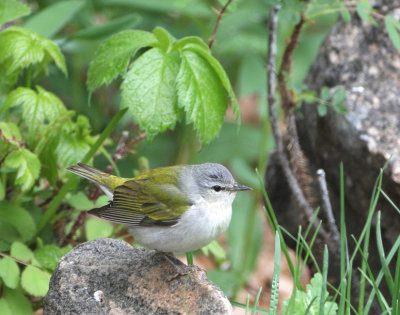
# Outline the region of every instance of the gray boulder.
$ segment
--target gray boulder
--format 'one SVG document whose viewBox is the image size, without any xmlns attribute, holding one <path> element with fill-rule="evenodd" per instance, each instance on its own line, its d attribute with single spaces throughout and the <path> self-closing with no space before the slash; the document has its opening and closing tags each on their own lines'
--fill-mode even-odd
<svg viewBox="0 0 400 315">
<path fill-rule="evenodd" d="M 220 289 L 207 279 L 204 271 L 194 271 L 185 276 L 179 276 L 171 280 L 176 271 L 170 263 L 160 256 L 154 256 L 154 251 L 140 248 L 134 248 L 124 241 L 112 239 L 97 239 L 93 241 L 81 244 L 65 255 L 59 262 L 51 278 L 49 291 L 44 300 L 44 314 L 232 314 L 231 304 Z"/>
</svg>

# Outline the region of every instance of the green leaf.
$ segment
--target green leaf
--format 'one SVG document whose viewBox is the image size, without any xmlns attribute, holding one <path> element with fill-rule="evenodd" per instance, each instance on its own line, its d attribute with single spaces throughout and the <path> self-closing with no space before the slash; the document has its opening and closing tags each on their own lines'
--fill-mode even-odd
<svg viewBox="0 0 400 315">
<path fill-rule="evenodd" d="M 4 200 L 5 196 L 5 190 L 6 192 L 5 183 L 2 183 L 4 182 L 0 179 L 0 201 L 3 200 Z"/>
<path fill-rule="evenodd" d="M 67 71 L 64 58 L 56 44 L 48 39 L 42 37 L 28 29 L 14 26 L 8 28 L 0 33 L 0 54 L 1 60 L 5 61 L 10 60 L 10 64 L 7 70 L 7 75 L 10 75 L 31 65 L 38 64 L 38 70 L 33 74 L 38 74 L 42 70 L 47 70 L 47 64 L 52 61 L 54 61 L 59 69 L 66 75 Z"/>
<path fill-rule="evenodd" d="M 207 278 L 211 281 L 215 283 L 228 297 L 233 297 L 237 289 L 240 285 L 240 280 L 237 275 L 236 273 L 227 271 L 217 270 L 210 270 L 208 271 L 207 272 Z"/>
<path fill-rule="evenodd" d="M 10 255 L 15 258 L 23 261 L 28 263 L 31 262 L 31 261 L 33 257 L 33 252 L 24 244 L 20 242 L 16 241 L 11 245 L 11 248 Z"/>
<path fill-rule="evenodd" d="M 181 50 L 185 48 L 186 46 L 190 45 L 194 45 L 208 53 L 210 53 L 210 50 L 208 46 L 200 37 L 194 36 L 189 36 L 178 40 L 173 43 L 173 50 Z"/>
<path fill-rule="evenodd" d="M 87 84 L 89 91 L 93 91 L 103 84 L 108 84 L 119 75 L 124 74 L 129 64 L 130 58 L 134 57 L 138 50 L 141 48 L 153 45 L 158 42 L 156 38 L 151 32 L 132 30 L 127 30 L 114 35 L 107 40 L 103 42 L 97 51 L 88 72 L 88 77 Z"/>
<path fill-rule="evenodd" d="M 111 236 L 112 235 L 113 227 L 111 224 L 103 220 L 95 218 L 91 218 L 86 221 L 85 225 L 85 229 L 86 239 L 89 241 L 99 238 L 106 238 Z"/>
<path fill-rule="evenodd" d="M 36 180 L 39 176 L 41 164 L 37 156 L 26 148 L 21 148 L 21 149 L 14 151 L 8 155 L 4 162 L 5 165 L 11 168 L 18 169 L 17 173 L 15 183 L 20 186 L 23 191 L 27 191 L 32 187 Z"/>
<path fill-rule="evenodd" d="M 51 276 L 50 273 L 43 271 L 38 268 L 34 266 L 27 266 L 22 273 L 21 280 L 22 287 L 30 294 L 34 296 L 45 296 L 49 288 L 49 284 Z"/>
<path fill-rule="evenodd" d="M 400 50 L 400 37 L 399 33 L 400 27 L 400 23 L 393 17 L 389 15 L 388 15 L 386 16 L 385 17 L 385 23 L 386 29 L 391 40 L 393 44 L 396 48 L 398 50 Z"/>
<path fill-rule="evenodd" d="M 359 2 L 358 4 L 357 2 L 356 10 L 359 17 L 365 22 L 369 22 L 373 24 L 375 26 L 377 26 L 377 24 L 375 20 L 373 18 L 370 13 L 372 9 L 372 6 L 368 3 L 370 2 Z"/>
<path fill-rule="evenodd" d="M 45 90 L 39 86 L 36 86 L 37 92 L 31 89 L 23 87 L 19 87 L 11 92 L 8 96 L 4 105 L 5 108 L 16 106 L 22 103 L 22 116 L 28 127 L 30 134 L 33 135 L 41 125 L 47 122 L 51 122 L 55 120 L 59 117 L 66 114 L 67 111 L 60 99 L 52 93 Z"/>
<path fill-rule="evenodd" d="M 22 140 L 21 135 L 18 127 L 16 124 L 9 122 L 0 122 L 0 131 L 2 135 L 2 137 L 6 138 L 6 139 L 11 141 L 13 139 L 20 141 Z"/>
<path fill-rule="evenodd" d="M 3 294 L 3 298 L 7 303 L 8 307 L 11 311 L 10 315 L 11 314 L 13 315 L 26 314 L 32 314 L 33 312 L 32 307 L 30 302 L 20 291 L 16 290 L 8 289 L 6 288 Z M 4 310 L 3 309 L 0 303 L 0 310 Z"/>
<path fill-rule="evenodd" d="M 0 160 L 4 159 L 11 151 L 10 145 L 11 146 L 13 146 L 17 148 L 21 146 L 22 141 L 21 140 L 21 135 L 17 125 L 13 123 L 4 122 L 0 122 Z M 0 196 L 0 200 L 2 199 Z"/>
<path fill-rule="evenodd" d="M 25 4 L 19 1 L 15 0 L 2 0 L 0 3 L 0 26 L 6 23 L 16 19 L 23 16 L 28 15 L 31 11 L 29 7 Z"/>
<path fill-rule="evenodd" d="M 31 240 L 33 236 L 35 236 L 36 231 L 36 227 L 33 219 L 29 212 L 21 207 L 7 203 L 5 200 L 0 203 L 0 225 L 6 223 L 17 231 L 22 242 Z"/>
<path fill-rule="evenodd" d="M 24 23 L 24 27 L 29 29 L 44 37 L 50 38 L 62 28 L 83 6 L 86 3 L 83 1 L 67 0 L 69 1 L 62 1 L 55 3 L 40 11 L 36 14 L 31 17 Z"/>
<path fill-rule="evenodd" d="M 339 88 L 337 89 L 336 89 L 333 95 L 332 102 L 334 106 L 335 106 L 345 101 L 346 97 L 346 91 L 344 89 L 340 88 Z"/>
<path fill-rule="evenodd" d="M 196 53 L 205 59 L 213 69 L 219 78 L 221 83 L 227 92 L 229 97 L 231 101 L 232 108 L 237 120 L 240 120 L 240 111 L 238 103 L 229 79 L 225 71 L 217 59 L 216 59 L 202 47 L 197 44 L 188 44 L 184 46 L 184 50 L 192 51 Z"/>
<path fill-rule="evenodd" d="M 57 144 L 55 150 L 56 157 L 59 164 L 65 167 L 80 162 L 90 149 L 90 143 L 85 139 L 74 133 L 68 133 L 63 131 L 56 140 Z"/>
<path fill-rule="evenodd" d="M 344 102 L 340 102 L 342 103 L 335 104 L 334 107 L 335 111 L 340 114 L 346 114 L 348 112 L 348 108 L 346 106 Z"/>
<path fill-rule="evenodd" d="M 351 13 L 350 15 L 349 11 L 345 5 L 346 4 L 340 3 L 339 4 L 340 11 L 339 11 L 344 22 L 347 24 L 351 22 Z"/>
<path fill-rule="evenodd" d="M 317 108 L 318 114 L 319 116 L 324 117 L 327 113 L 327 106 L 325 104 L 321 103 L 319 104 L 318 104 Z"/>
<path fill-rule="evenodd" d="M 160 27 L 156 27 L 153 31 L 153 33 L 157 39 L 158 40 L 158 44 L 157 46 L 163 50 L 165 52 L 169 52 L 170 48 L 175 41 L 176 39 L 169 33 L 164 29 Z"/>
<path fill-rule="evenodd" d="M 55 269 L 58 263 L 61 258 L 66 252 L 64 251 L 60 248 L 54 245 L 46 245 L 42 247 L 37 249 L 34 254 L 35 257 L 42 267 L 52 271 Z"/>
<path fill-rule="evenodd" d="M 226 260 L 227 258 L 226 252 L 225 251 L 221 245 L 219 244 L 217 240 L 214 240 L 206 246 L 202 248 L 201 247 L 202 252 L 206 255 L 212 254 L 218 262 L 222 262 Z"/>
<path fill-rule="evenodd" d="M 2 314 L 5 315 L 13 315 L 13 314 L 10 307 L 9 306 L 7 302 L 4 298 L 0 298 L 0 310 L 2 310 Z"/>
<path fill-rule="evenodd" d="M 218 133 L 222 125 L 227 106 L 227 95 L 219 77 L 210 64 L 200 55 L 192 51 L 184 50 L 181 54 L 182 61 L 177 79 L 178 97 L 178 101 L 179 107 L 184 108 L 188 123 L 193 122 L 195 128 L 202 144 L 210 142 Z"/>
<path fill-rule="evenodd" d="M 180 119 L 180 111 L 177 106 L 176 83 L 175 84 L 179 69 L 179 58 L 178 53 L 173 53 L 167 54 L 159 48 L 153 48 L 146 52 L 135 61 L 125 76 L 122 86 L 122 105 L 129 107 L 130 111 L 141 128 L 146 131 L 148 139 L 152 139 L 157 134 L 175 126 L 176 121 Z"/>
<path fill-rule="evenodd" d="M 301 315 L 305 314 L 308 308 L 308 314 L 313 315 L 319 314 L 320 299 L 321 291 L 323 287 L 323 279 L 321 273 L 316 273 L 307 286 L 306 292 L 301 291 L 297 290 L 294 304 L 291 310 L 290 314 L 295 315 Z M 326 301 L 324 304 L 324 315 L 337 315 L 338 305 L 334 302 Z M 287 307 L 289 303 L 289 300 L 283 302 L 284 306 L 282 309 L 282 313 L 286 313 L 284 312 L 287 311 Z M 328 298 L 330 294 L 326 291 L 324 295 Z"/>
<path fill-rule="evenodd" d="M 323 100 L 327 100 L 329 99 L 331 95 L 330 94 L 330 89 L 328 87 L 324 86 L 324 88 L 323 86 L 320 92 L 320 96 Z"/>
<path fill-rule="evenodd" d="M 20 275 L 20 271 L 18 265 L 14 260 L 9 257 L 5 257 L 1 259 L 0 260 L 0 276 L 3 280 L 5 285 L 10 288 L 15 289 L 18 287 Z"/>
<path fill-rule="evenodd" d="M 94 203 L 82 192 L 81 191 L 75 194 L 72 194 L 66 197 L 66 201 L 74 208 L 78 210 L 87 210 L 91 209 L 95 207 Z"/>
</svg>

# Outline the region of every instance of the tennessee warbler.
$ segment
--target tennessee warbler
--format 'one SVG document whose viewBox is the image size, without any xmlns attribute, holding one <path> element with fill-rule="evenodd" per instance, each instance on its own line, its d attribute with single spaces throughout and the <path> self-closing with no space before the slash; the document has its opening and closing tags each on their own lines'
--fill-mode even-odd
<svg viewBox="0 0 400 315">
<path fill-rule="evenodd" d="M 110 221 L 128 225 L 136 241 L 144 247 L 164 252 L 186 252 L 196 250 L 206 245 L 228 229 L 231 218 L 233 201 L 237 192 L 252 189 L 236 182 L 230 172 L 222 164 L 208 163 L 197 165 L 184 165 L 158 168 L 147 171 L 134 178 L 123 178 L 105 173 L 84 164 L 79 163 L 66 169 L 97 184 L 112 201 L 106 206 L 90 210 L 89 213 Z"/>
</svg>

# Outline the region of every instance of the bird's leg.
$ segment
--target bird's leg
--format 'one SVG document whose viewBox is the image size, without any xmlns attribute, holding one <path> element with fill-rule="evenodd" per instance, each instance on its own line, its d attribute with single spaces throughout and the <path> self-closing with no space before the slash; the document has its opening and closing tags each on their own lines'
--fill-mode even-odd
<svg viewBox="0 0 400 315">
<path fill-rule="evenodd" d="M 174 269 L 176 273 L 172 275 L 168 276 L 168 281 L 170 281 L 180 276 L 188 275 L 190 273 L 196 271 L 205 271 L 204 269 L 198 266 L 194 265 L 186 265 L 181 262 L 173 253 L 163 252 L 156 251 L 156 252 L 153 257 L 160 256 L 168 262 Z"/>
</svg>

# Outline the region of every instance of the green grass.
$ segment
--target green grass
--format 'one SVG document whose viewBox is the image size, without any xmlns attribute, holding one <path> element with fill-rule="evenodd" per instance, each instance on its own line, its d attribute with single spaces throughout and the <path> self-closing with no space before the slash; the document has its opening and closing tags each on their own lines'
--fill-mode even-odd
<svg viewBox="0 0 400 315">
<path fill-rule="evenodd" d="M 385 252 L 383 245 L 381 227 L 381 212 L 376 210 L 379 198 L 384 198 L 393 206 L 394 210 L 400 213 L 399 209 L 382 190 L 382 181 L 383 171 L 381 170 L 373 189 L 367 217 L 360 235 L 348 237 L 346 231 L 344 184 L 344 174 L 342 164 L 340 170 L 340 218 L 339 222 L 340 238 L 340 283 L 337 288 L 328 282 L 329 258 L 329 252 L 326 245 L 324 249 L 323 263 L 320 267 L 312 251 L 321 222 L 317 222 L 319 227 L 310 235 L 315 220 L 318 220 L 318 208 L 314 214 L 312 220 L 304 231 L 300 226 L 296 237 L 287 232 L 278 222 L 260 176 L 260 187 L 264 195 L 268 222 L 275 234 L 275 264 L 271 288 L 269 310 L 262 310 L 257 307 L 261 292 L 261 287 L 252 306 L 248 299 L 246 304 L 232 302 L 232 305 L 246 309 L 246 313 L 273 314 L 316 314 L 320 315 L 347 314 L 368 315 L 371 311 L 372 303 L 378 303 L 381 309 L 381 314 L 393 314 L 400 315 L 400 235 L 389 251 Z M 293 277 L 294 288 L 290 298 L 283 302 L 284 306 L 279 311 L 278 306 L 280 270 L 280 256 L 281 250 L 287 260 L 290 271 Z M 370 243 L 376 242 L 380 259 L 380 269 L 377 275 L 373 275 L 369 260 Z M 312 262 L 317 272 L 305 291 L 301 285 L 300 278 L 306 264 Z M 283 236 L 296 240 L 295 259 L 291 258 Z M 360 282 L 357 294 L 351 284 L 355 273 L 359 276 Z M 385 297 L 382 292 L 383 285 L 388 288 L 390 295 Z M 361 258 L 361 265 L 357 268 L 353 265 L 356 258 Z M 350 253 L 349 246 L 351 242 L 354 246 L 354 250 Z M 388 267 L 391 263 L 395 265 L 394 272 Z M 375 220 L 375 233 L 372 233 L 372 225 Z M 371 291 L 368 296 L 367 291 Z"/>
</svg>

